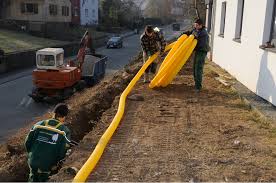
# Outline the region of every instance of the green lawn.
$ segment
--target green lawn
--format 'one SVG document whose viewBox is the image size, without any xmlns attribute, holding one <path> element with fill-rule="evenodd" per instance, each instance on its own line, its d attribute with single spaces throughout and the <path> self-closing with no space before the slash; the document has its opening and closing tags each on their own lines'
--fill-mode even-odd
<svg viewBox="0 0 276 183">
<path fill-rule="evenodd" d="M 17 32 L 0 29 L 0 48 L 2 49 L 7 53 L 18 51 L 22 51 L 32 49 L 39 49 L 47 47 L 54 47 L 54 46 L 68 43 L 69 42 L 54 40 L 36 37 L 23 33 L 19 33 Z"/>
</svg>

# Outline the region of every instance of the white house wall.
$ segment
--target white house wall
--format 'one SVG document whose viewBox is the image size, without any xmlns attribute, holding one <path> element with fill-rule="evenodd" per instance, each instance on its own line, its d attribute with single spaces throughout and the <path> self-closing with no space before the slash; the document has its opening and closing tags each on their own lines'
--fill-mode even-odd
<svg viewBox="0 0 276 183">
<path fill-rule="evenodd" d="M 80 16 L 81 25 L 89 25 L 98 24 L 98 10 L 99 4 L 98 0 L 80 0 L 80 9 L 81 18 Z M 88 11 L 88 14 L 85 13 L 85 9 L 89 10 Z M 93 9 L 95 12 L 94 17 L 93 15 Z"/>
<path fill-rule="evenodd" d="M 276 106 L 276 53 L 260 49 L 259 46 L 269 40 L 270 30 L 272 20 L 273 0 L 244 0 L 244 6 L 243 23 L 242 28 L 241 43 L 232 40 L 235 35 L 237 8 L 238 0 L 217 0 L 217 4 L 215 22 L 215 26 L 213 50 L 213 61 L 226 70 L 252 91 Z M 223 38 L 219 36 L 220 26 L 221 4 L 226 1 L 227 2 L 226 9 L 226 15 L 224 36 Z"/>
</svg>

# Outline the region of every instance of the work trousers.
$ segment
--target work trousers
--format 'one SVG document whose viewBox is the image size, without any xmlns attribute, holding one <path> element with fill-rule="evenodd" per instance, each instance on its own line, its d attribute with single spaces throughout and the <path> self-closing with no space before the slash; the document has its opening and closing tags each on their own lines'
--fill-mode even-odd
<svg viewBox="0 0 276 183">
<path fill-rule="evenodd" d="M 206 59 L 207 52 L 203 51 L 196 51 L 195 54 L 193 66 L 194 79 L 195 83 L 195 87 L 197 90 L 201 90 L 202 88 L 202 82 L 203 72 L 205 61 L 205 57 Z"/>
</svg>

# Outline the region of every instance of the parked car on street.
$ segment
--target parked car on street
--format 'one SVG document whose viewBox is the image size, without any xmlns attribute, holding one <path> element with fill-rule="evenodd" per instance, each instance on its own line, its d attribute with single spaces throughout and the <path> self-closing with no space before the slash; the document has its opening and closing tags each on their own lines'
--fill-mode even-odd
<svg viewBox="0 0 276 183">
<path fill-rule="evenodd" d="M 106 45 L 106 48 L 122 48 L 123 46 L 123 39 L 120 37 L 111 37 L 108 41 Z"/>
</svg>

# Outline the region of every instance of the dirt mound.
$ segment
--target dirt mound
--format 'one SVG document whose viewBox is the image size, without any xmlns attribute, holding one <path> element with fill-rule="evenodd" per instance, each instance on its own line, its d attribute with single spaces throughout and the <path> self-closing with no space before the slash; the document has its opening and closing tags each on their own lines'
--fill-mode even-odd
<svg viewBox="0 0 276 183">
<path fill-rule="evenodd" d="M 70 129 L 72 133 L 72 139 L 79 142 L 93 127 L 100 118 L 104 111 L 111 107 L 114 99 L 122 92 L 138 71 L 142 65 L 141 58 L 142 58 L 140 53 L 137 57 L 133 58 L 131 62 L 121 71 L 119 71 L 112 76 L 107 77 L 97 85 L 91 88 L 87 89 L 80 93 L 75 94 L 72 98 L 67 101 L 71 109 L 70 114 L 67 119 L 67 125 Z M 26 127 L 19 130 L 17 134 L 11 137 L 6 144 L 0 146 L 0 161 L 1 165 L 0 170 L 0 181 L 26 181 L 29 170 L 28 170 L 26 154 L 24 146 L 24 141 L 27 133 L 35 122 L 33 122 Z M 49 118 L 50 114 L 46 114 L 43 116 L 38 118 L 37 121 Z"/>
</svg>

